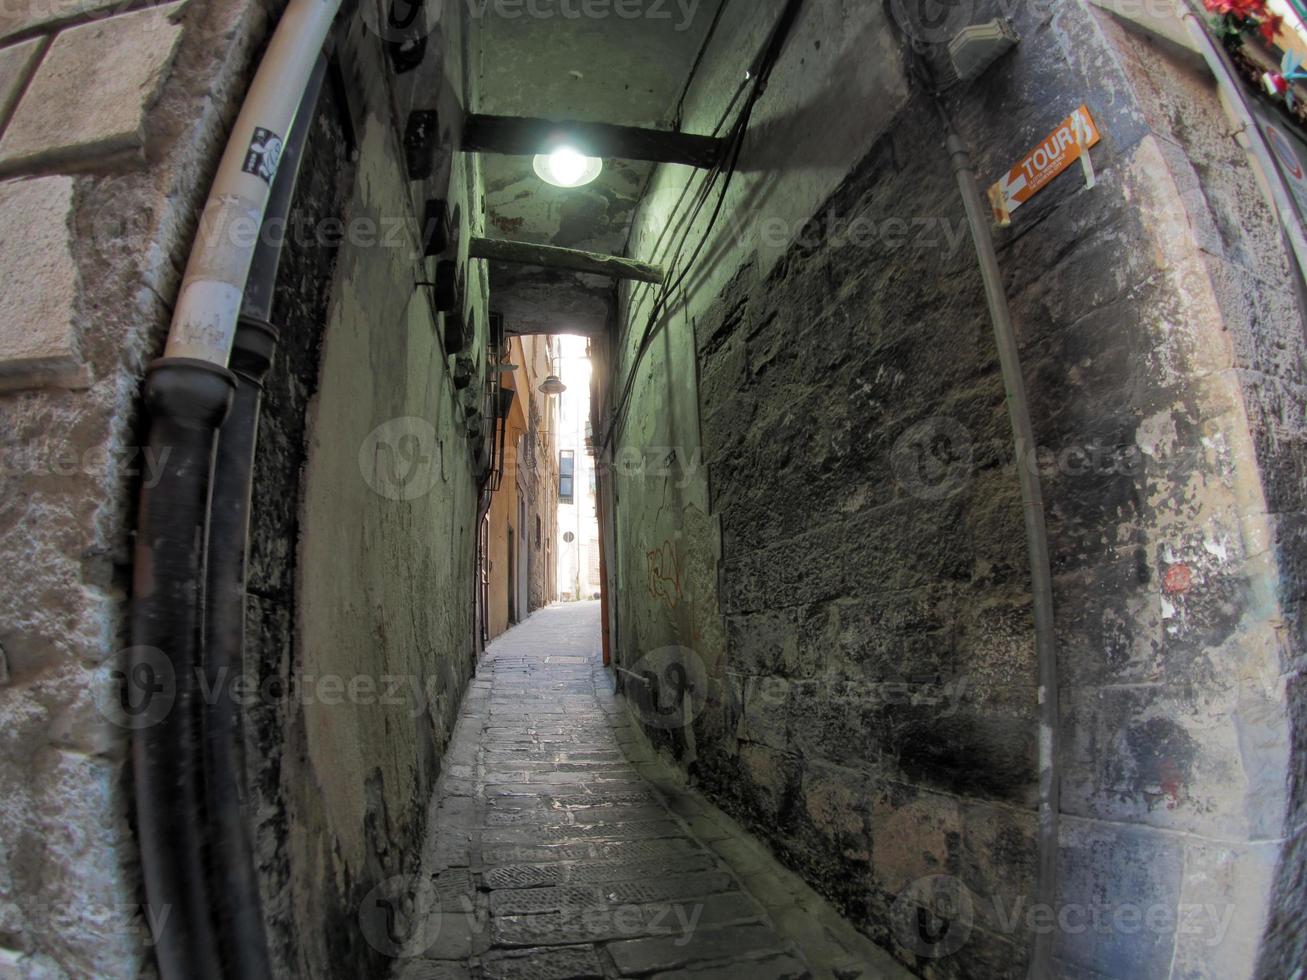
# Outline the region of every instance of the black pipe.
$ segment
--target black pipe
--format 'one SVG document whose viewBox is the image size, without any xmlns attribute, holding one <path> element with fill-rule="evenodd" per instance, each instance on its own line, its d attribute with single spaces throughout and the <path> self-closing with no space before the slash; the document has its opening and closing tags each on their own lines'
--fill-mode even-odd
<svg viewBox="0 0 1307 980">
<path fill-rule="evenodd" d="M 223 976 L 209 899 L 204 822 L 203 750 L 200 729 L 201 690 L 199 686 L 200 600 L 205 578 L 203 545 L 210 500 L 210 478 L 218 429 L 230 408 L 236 384 L 232 373 L 207 361 L 163 357 L 147 369 L 144 396 L 150 419 L 149 450 L 161 466 L 157 480 L 142 487 L 135 545 L 131 625 L 133 649 L 128 683 L 149 686 L 136 693 L 172 695 L 170 709 L 157 721 L 133 732 L 132 752 L 138 838 L 151 922 L 161 922 L 154 946 L 162 977 L 218 980 Z M 171 671 L 172 679 L 155 676 L 160 669 Z"/>
<path fill-rule="evenodd" d="M 245 669 L 243 646 L 249 507 L 263 378 L 271 365 L 277 341 L 277 331 L 266 322 L 242 315 L 235 335 L 231 364 L 237 380 L 232 408 L 219 435 L 213 483 L 213 499 L 209 520 L 204 632 L 204 670 L 211 697 L 204 709 L 208 821 L 214 857 L 212 868 L 215 913 L 225 960 L 232 976 L 260 980 L 272 976 L 256 868 L 250 839 L 240 706 L 236 702 L 237 681 Z"/>
<path fill-rule="evenodd" d="M 268 321 L 299 167 L 313 122 L 328 61 L 322 54 L 314 68 L 285 145 L 248 276 L 230 362 L 237 381 L 233 404 L 219 434 L 206 548 L 207 586 L 204 599 L 203 659 L 207 688 L 213 694 L 204 709 L 206 803 L 211 848 L 212 899 L 222 953 L 230 975 L 249 980 L 268 980 L 272 972 L 257 871 L 251 839 L 241 707 L 236 700 L 237 682 L 246 671 L 244 644 L 248 540 L 254 463 L 264 378 L 276 353 L 277 331 Z"/>
</svg>

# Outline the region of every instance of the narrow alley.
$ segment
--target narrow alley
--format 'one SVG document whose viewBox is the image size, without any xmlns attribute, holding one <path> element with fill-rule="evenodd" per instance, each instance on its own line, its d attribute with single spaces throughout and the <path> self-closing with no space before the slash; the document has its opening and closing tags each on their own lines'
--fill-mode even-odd
<svg viewBox="0 0 1307 980">
<path fill-rule="evenodd" d="M 1307 980 L 1307 0 L 5 0 L 0 28 L 0 980 L 773 980 Z"/>
<path fill-rule="evenodd" d="M 589 978 L 627 976 L 740 978 L 744 980 L 795 980 L 811 976 L 910 977 L 906 971 L 849 926 L 834 909 L 783 867 L 741 827 L 694 791 L 651 751 L 600 662 L 598 601 L 546 608 L 490 645 L 464 702 L 443 767 L 417 882 L 399 879 L 394 888 L 420 883 L 404 926 L 395 931 L 384 889 L 364 906 L 364 929 L 401 958 L 395 977 L 404 980 L 455 980 L 476 975 L 491 980 Z"/>
</svg>

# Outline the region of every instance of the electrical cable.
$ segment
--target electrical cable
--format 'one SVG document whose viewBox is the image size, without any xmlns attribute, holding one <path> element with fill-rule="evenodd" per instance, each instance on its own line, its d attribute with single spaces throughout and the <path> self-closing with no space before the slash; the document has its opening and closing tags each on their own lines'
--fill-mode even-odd
<svg viewBox="0 0 1307 980">
<path fill-rule="evenodd" d="M 766 45 L 754 62 L 731 101 L 732 106 L 751 81 L 752 90 L 727 138 L 729 160 L 724 172 L 725 176 L 715 207 L 701 236 L 688 261 L 681 262 L 681 254 L 714 185 L 723 174 L 721 161 L 710 173 L 701 186 L 696 202 L 676 250 L 667 266 L 669 274 L 651 308 L 620 397 L 613 410 L 613 418 L 605 435 L 603 446 L 607 449 L 624 425 L 639 365 L 653 338 L 666 306 L 673 294 L 684 282 L 707 243 L 724 207 L 727 192 L 737 171 L 749 123 L 806 0 L 789 0 L 769 35 Z"/>
<path fill-rule="evenodd" d="M 726 10 L 730 6 L 731 0 L 722 0 L 705 35 L 705 39 L 699 49 L 687 77 L 677 104 L 674 120 L 674 128 L 679 131 L 682 126 L 684 106 L 694 81 L 706 55 L 708 49 Z"/>
</svg>

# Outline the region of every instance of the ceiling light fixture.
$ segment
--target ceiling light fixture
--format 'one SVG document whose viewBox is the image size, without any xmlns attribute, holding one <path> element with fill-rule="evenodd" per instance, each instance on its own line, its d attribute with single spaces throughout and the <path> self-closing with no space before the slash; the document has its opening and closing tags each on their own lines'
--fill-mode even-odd
<svg viewBox="0 0 1307 980">
<path fill-rule="evenodd" d="M 556 374 L 550 374 L 539 387 L 539 391 L 547 395 L 560 395 L 568 389 Z"/>
<path fill-rule="evenodd" d="M 603 168 L 602 159 L 586 156 L 571 146 L 562 146 L 548 154 L 540 154 L 534 157 L 534 170 L 541 179 L 552 185 L 565 188 L 572 188 L 589 184 L 599 176 Z"/>
</svg>

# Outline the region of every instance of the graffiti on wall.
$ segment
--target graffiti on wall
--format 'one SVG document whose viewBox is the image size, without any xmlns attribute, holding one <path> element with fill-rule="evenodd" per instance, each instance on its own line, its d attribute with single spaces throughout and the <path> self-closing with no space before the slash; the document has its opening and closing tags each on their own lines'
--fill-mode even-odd
<svg viewBox="0 0 1307 980">
<path fill-rule="evenodd" d="M 647 552 L 648 576 L 648 590 L 652 597 L 665 603 L 668 609 L 675 609 L 682 598 L 681 573 L 679 558 L 671 541 L 667 540 L 659 547 Z"/>
</svg>

